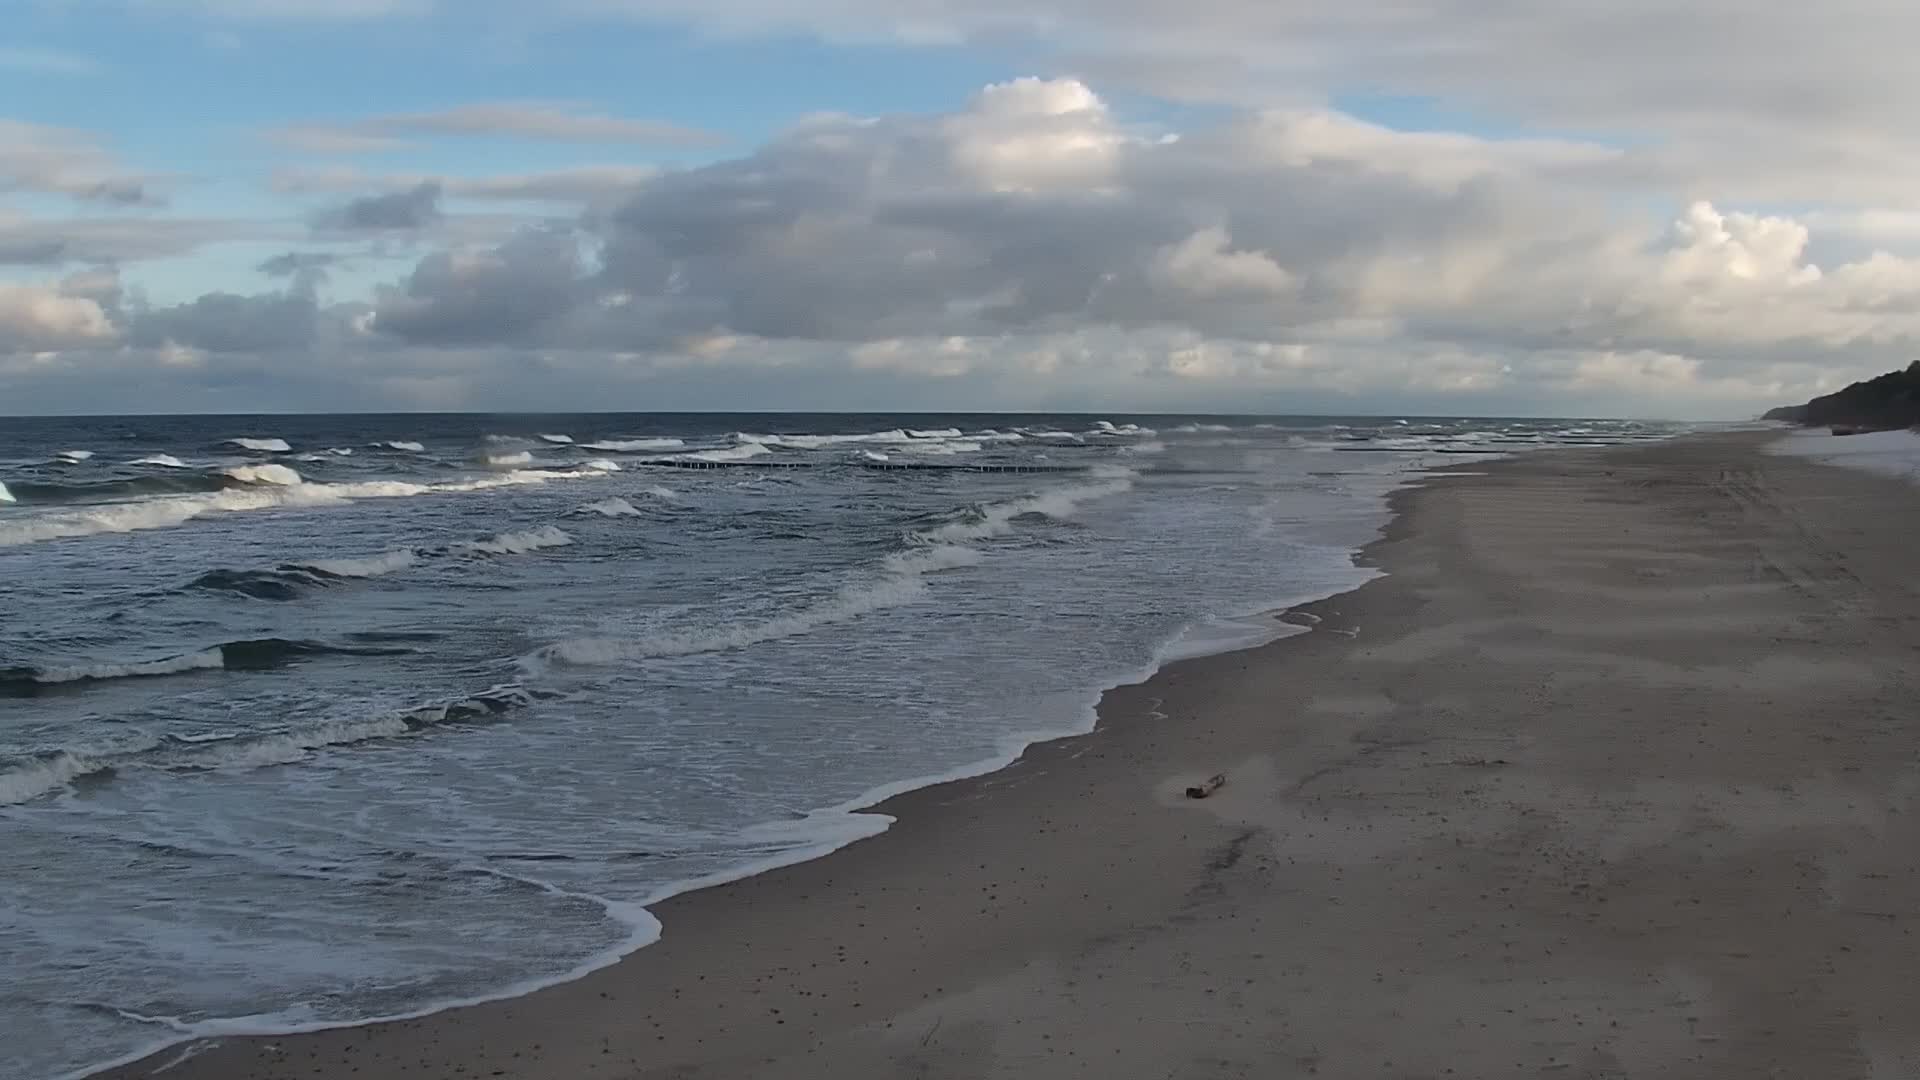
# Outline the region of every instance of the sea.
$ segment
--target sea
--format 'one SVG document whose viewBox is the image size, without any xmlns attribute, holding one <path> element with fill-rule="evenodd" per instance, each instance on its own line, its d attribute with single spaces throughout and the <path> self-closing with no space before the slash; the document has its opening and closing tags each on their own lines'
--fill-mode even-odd
<svg viewBox="0 0 1920 1080">
<path fill-rule="evenodd" d="M 1684 426 L 1604 420 L 758 413 L 0 418 L 0 1078 L 68 1077 L 202 1035 L 296 1031 L 421 1013 L 561 982 L 641 948 L 664 932 L 647 907 L 675 893 L 821 855 L 888 826 L 867 808 L 890 794 L 1003 766 L 1031 742 L 1090 731 L 1099 694 L 1179 658 L 1257 645 L 1293 631 L 1273 614 L 1368 581 L 1354 555 L 1388 522 L 1387 494 L 1443 465 L 1663 438 Z"/>
</svg>

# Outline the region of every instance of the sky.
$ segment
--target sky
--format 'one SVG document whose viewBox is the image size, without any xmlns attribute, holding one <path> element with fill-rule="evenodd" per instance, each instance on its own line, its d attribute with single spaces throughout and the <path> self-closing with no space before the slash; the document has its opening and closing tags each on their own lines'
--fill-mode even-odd
<svg viewBox="0 0 1920 1080">
<path fill-rule="evenodd" d="M 1920 89 L 1905 43 L 1920 39 L 1920 6 L 1893 0 L 1525 0 L 271 0 L 0 0 L 0 414 L 489 410 L 975 410 L 1744 418 L 1912 362 L 1920 315 Z"/>
</svg>

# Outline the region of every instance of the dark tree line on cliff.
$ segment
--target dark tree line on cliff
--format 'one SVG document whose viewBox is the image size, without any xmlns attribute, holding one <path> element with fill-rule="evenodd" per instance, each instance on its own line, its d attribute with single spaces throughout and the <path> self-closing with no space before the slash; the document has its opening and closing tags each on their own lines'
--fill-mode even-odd
<svg viewBox="0 0 1920 1080">
<path fill-rule="evenodd" d="M 1826 425 L 1850 428 L 1882 430 L 1920 426 L 1920 360 L 1905 369 L 1853 384 L 1835 393 L 1816 398 L 1804 405 L 1782 407 L 1767 412 L 1766 418 L 1815 426 Z"/>
</svg>

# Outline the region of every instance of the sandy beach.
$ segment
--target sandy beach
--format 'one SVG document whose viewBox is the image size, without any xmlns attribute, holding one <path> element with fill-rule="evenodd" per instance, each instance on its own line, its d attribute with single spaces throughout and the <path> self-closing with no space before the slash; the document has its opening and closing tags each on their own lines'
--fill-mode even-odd
<svg viewBox="0 0 1920 1080">
<path fill-rule="evenodd" d="M 1890 1078 L 1920 1076 L 1920 819 L 1920 735 L 1912 720 L 1920 631 L 1914 572 L 1920 493 L 1898 481 L 1759 452 L 1772 434 L 1750 433 L 1466 466 L 1395 496 L 1399 518 L 1363 558 L 1389 576 L 1286 617 L 1313 630 L 1257 650 L 1183 662 L 1105 697 L 1096 734 L 1035 747 L 1008 770 L 891 799 L 892 829 L 831 856 L 661 904 L 663 941 L 573 984 L 403 1023 L 176 1048 L 110 1075 L 222 1080 L 306 1077 L 1040 1078 Z M 1200 802 L 1182 789 L 1219 772 L 1227 784 Z"/>
</svg>

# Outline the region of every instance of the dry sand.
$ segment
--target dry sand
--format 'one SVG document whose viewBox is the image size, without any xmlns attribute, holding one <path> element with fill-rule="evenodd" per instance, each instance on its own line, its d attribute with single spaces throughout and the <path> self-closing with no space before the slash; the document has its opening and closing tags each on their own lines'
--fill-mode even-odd
<svg viewBox="0 0 1920 1080">
<path fill-rule="evenodd" d="M 1392 576 L 1308 609 L 1319 629 L 1259 650 L 1182 663 L 1106 697 L 1097 734 L 1036 747 L 1006 771 L 892 799 L 893 829 L 828 858 L 673 900 L 660 908 L 664 941 L 586 979 L 523 997 L 398 1024 L 215 1045 L 166 1073 L 177 1080 L 286 1077 L 1040 1078 L 1920 1077 L 1920 833 L 1915 678 L 1920 646 L 1920 496 L 1898 482 L 1755 452 L 1761 437 L 1744 434 L 1605 453 L 1529 457 L 1397 496 L 1402 517 L 1366 557 Z M 1230 782 L 1203 803 L 1182 797 L 1185 784 L 1224 770 Z M 121 1074 L 145 1076 L 175 1051 Z"/>
</svg>

